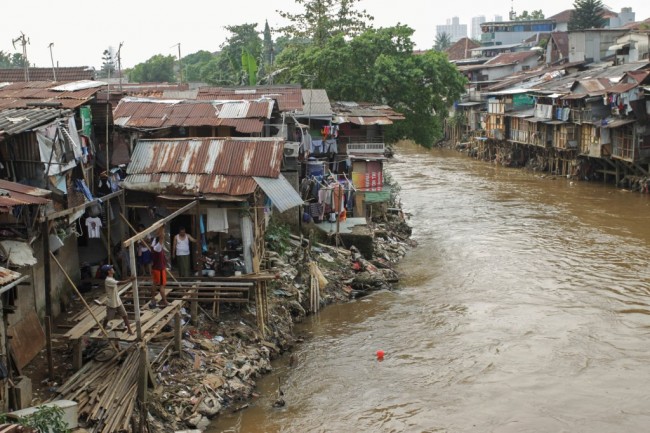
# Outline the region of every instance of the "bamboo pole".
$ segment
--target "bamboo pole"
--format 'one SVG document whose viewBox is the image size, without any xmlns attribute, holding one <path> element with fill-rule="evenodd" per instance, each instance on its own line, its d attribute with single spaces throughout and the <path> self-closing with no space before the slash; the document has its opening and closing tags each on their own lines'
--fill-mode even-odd
<svg viewBox="0 0 650 433">
<path fill-rule="evenodd" d="M 132 288 L 133 290 L 133 302 L 135 313 L 135 321 L 137 341 L 142 341 L 142 333 L 140 311 L 139 290 L 138 286 L 137 273 L 137 269 L 135 253 L 135 244 L 131 243 L 129 246 L 129 251 L 130 265 L 132 270 L 132 274 L 136 276 L 133 280 Z"/>
<path fill-rule="evenodd" d="M 53 259 L 63 273 L 66 278 L 73 288 L 77 295 L 81 300 L 85 307 L 89 312 L 99 327 L 101 331 L 113 347 L 115 350 L 119 352 L 117 345 L 111 340 L 107 332 L 95 315 L 90 307 L 80 292 L 77 287 L 61 264 L 53 253 L 50 251 L 49 253 L 51 258 Z"/>
</svg>

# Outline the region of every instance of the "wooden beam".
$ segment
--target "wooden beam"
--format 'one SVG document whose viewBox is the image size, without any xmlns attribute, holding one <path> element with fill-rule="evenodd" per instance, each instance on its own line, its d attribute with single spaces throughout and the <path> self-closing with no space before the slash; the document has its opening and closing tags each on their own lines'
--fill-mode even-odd
<svg viewBox="0 0 650 433">
<path fill-rule="evenodd" d="M 172 220 L 176 217 L 194 208 L 198 203 L 198 199 L 197 199 L 178 210 L 156 222 L 148 228 L 139 233 L 123 242 L 123 245 L 128 248 L 132 244 L 136 243 L 136 242 L 145 238 L 149 234 L 154 232 L 168 222 Z"/>
<path fill-rule="evenodd" d="M 132 286 L 133 290 L 133 301 L 135 312 L 135 321 L 137 341 L 142 341 L 142 333 L 140 312 L 139 293 L 138 286 L 138 282 L 137 278 L 134 278 Z M 137 269 L 135 251 L 135 243 L 128 244 L 130 261 L 133 276 L 136 275 Z"/>
<path fill-rule="evenodd" d="M 41 221 L 47 220 L 51 220 L 61 218 L 75 213 L 79 211 L 84 210 L 93 205 L 101 203 L 105 200 L 109 200 L 122 194 L 123 194 L 123 190 L 120 190 L 101 197 L 98 197 L 91 201 L 75 207 L 52 213 L 48 215 L 41 219 Z"/>
</svg>

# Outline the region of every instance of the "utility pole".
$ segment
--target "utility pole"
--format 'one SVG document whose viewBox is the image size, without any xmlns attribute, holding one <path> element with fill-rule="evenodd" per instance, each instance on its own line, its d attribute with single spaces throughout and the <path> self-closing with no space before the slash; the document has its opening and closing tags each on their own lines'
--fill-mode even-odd
<svg viewBox="0 0 650 433">
<path fill-rule="evenodd" d="M 54 44 L 52 41 L 48 46 L 48 47 L 50 51 L 51 60 L 53 76 L 53 80 L 56 82 L 57 81 L 56 74 L 56 70 L 54 64 L 52 49 L 52 47 Z"/>
<path fill-rule="evenodd" d="M 29 82 L 29 63 L 27 57 L 27 52 L 26 47 L 30 42 L 29 38 L 27 38 L 25 34 L 21 31 L 21 35 L 18 37 L 12 40 L 12 44 L 15 50 L 16 46 L 16 42 L 20 42 L 22 46 L 23 56 L 24 73 L 25 81 Z"/>
<path fill-rule="evenodd" d="M 118 73 L 119 75 L 119 87 L 120 93 L 122 90 L 122 83 L 121 64 L 121 49 L 123 45 L 123 42 L 120 42 L 117 52 Z"/>
<path fill-rule="evenodd" d="M 179 66 L 180 84 L 184 83 L 183 82 L 183 73 L 181 51 L 181 44 L 180 42 L 169 48 L 177 47 L 176 46 L 178 47 L 178 58 Z"/>
</svg>

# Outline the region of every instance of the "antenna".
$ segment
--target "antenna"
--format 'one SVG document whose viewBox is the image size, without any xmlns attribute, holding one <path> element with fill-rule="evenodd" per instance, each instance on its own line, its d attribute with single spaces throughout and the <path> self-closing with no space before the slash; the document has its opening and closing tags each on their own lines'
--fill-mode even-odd
<svg viewBox="0 0 650 433">
<path fill-rule="evenodd" d="M 21 35 L 18 37 L 12 40 L 12 44 L 15 50 L 16 48 L 16 42 L 20 42 L 22 46 L 23 56 L 23 63 L 24 67 L 25 81 L 29 82 L 29 63 L 27 57 L 27 52 L 26 47 L 30 42 L 29 38 L 27 38 L 25 34 L 21 31 Z"/>
<path fill-rule="evenodd" d="M 52 48 L 54 44 L 52 41 L 48 46 L 48 47 L 50 51 L 51 60 L 53 76 L 53 80 L 56 82 L 57 81 L 56 74 L 56 70 L 54 64 L 52 49 Z"/>
</svg>

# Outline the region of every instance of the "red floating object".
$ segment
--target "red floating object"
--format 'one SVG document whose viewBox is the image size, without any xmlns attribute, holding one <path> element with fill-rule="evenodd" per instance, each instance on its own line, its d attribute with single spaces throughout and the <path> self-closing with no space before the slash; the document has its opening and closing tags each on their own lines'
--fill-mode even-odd
<svg viewBox="0 0 650 433">
<path fill-rule="evenodd" d="M 386 353 L 382 350 L 378 350 L 376 353 L 377 358 L 379 359 L 383 359 L 385 354 Z"/>
</svg>

